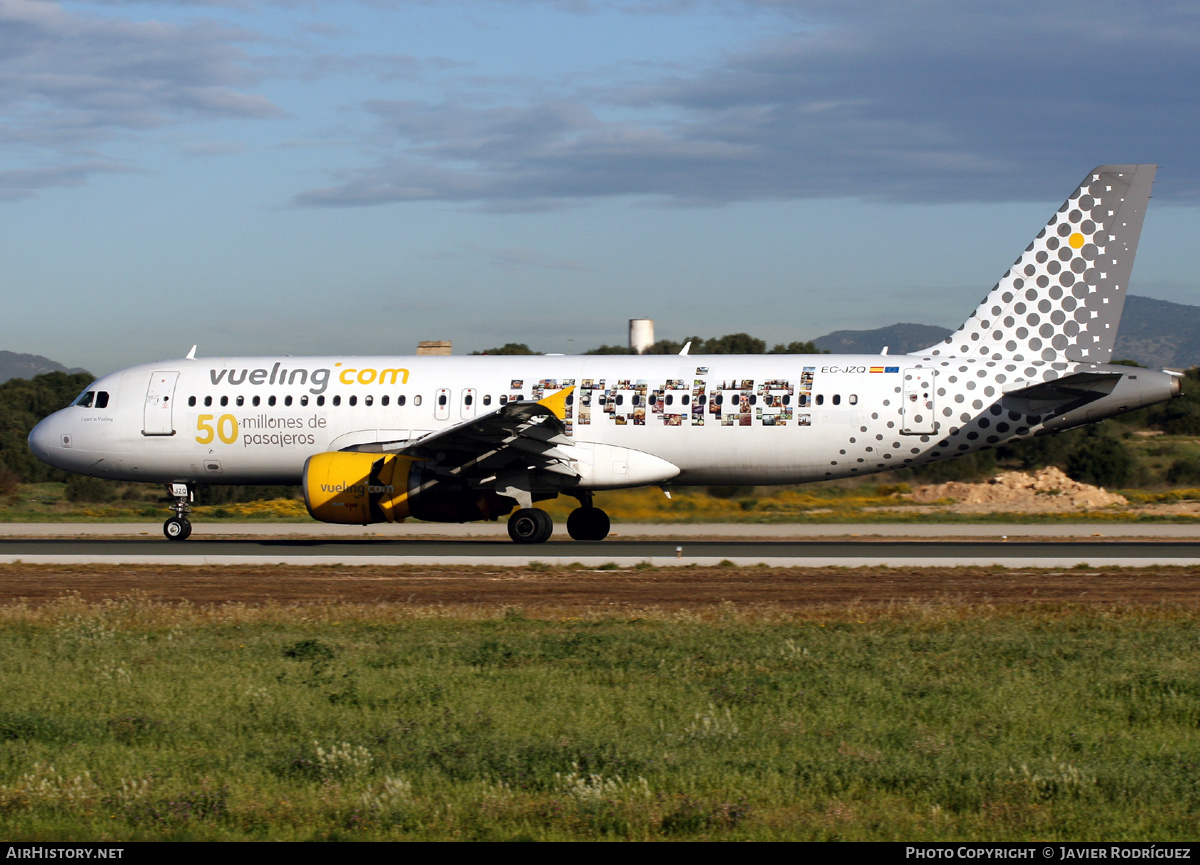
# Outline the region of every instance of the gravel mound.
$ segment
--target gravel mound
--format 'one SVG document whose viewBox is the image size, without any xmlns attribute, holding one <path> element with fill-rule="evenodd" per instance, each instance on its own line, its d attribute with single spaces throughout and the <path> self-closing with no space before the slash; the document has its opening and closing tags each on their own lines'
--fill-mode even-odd
<svg viewBox="0 0 1200 865">
<path fill-rule="evenodd" d="M 999 509 L 1022 512 L 1062 512 L 1097 509 L 1113 506 L 1127 507 L 1129 503 L 1122 495 L 1108 492 L 1102 488 L 1074 481 L 1056 467 L 1046 467 L 1031 474 L 1023 472 L 1005 472 L 986 482 L 980 483 L 951 482 L 917 487 L 906 497 L 916 503 L 933 504 L 946 499 L 953 500 L 955 510 L 966 513 L 985 512 Z"/>
</svg>

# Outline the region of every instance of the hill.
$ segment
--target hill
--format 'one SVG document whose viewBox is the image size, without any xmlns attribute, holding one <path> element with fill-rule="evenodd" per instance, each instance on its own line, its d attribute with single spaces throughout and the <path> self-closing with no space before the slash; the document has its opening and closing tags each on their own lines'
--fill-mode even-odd
<svg viewBox="0 0 1200 865">
<path fill-rule="evenodd" d="M 71 375 L 87 371 L 80 368 L 69 369 L 57 362 L 38 355 L 18 353 L 0 350 L 0 383 L 16 378 L 31 379 L 37 375 L 50 372 L 63 372 Z"/>
<path fill-rule="evenodd" d="M 1115 347 L 1114 359 L 1131 359 L 1151 368 L 1171 367 L 1185 369 L 1200 365 L 1200 307 L 1131 295 L 1127 298 Z M 901 354 L 931 346 L 951 333 L 950 329 L 927 325 L 905 323 L 872 330 L 854 331 L 838 331 L 812 340 L 818 348 L 836 353 L 879 353 L 884 346 L 888 346 L 890 354 Z"/>
</svg>

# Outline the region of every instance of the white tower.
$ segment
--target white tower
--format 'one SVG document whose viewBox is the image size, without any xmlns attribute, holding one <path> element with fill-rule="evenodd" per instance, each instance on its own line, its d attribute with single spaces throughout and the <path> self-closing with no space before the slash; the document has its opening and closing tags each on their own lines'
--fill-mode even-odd
<svg viewBox="0 0 1200 865">
<path fill-rule="evenodd" d="M 632 352 L 641 355 L 655 344 L 654 331 L 654 321 L 650 319 L 630 319 L 629 324 L 629 347 Z"/>
</svg>

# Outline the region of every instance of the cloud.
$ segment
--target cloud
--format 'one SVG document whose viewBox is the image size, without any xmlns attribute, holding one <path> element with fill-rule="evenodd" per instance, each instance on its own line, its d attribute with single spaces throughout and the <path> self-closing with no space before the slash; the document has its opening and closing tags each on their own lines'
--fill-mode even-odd
<svg viewBox="0 0 1200 865">
<path fill-rule="evenodd" d="M 39 191 L 49 188 L 69 188 L 83 186 L 90 175 L 97 173 L 109 173 L 130 171 L 125 166 L 110 162 L 93 161 L 30 169 L 16 169 L 0 171 L 0 202 L 9 202 L 22 200 L 34 197 Z"/>
<path fill-rule="evenodd" d="M 199 21 L 184 25 L 97 17 L 80 14 L 48 0 L 0 0 L 0 139 L 8 145 L 33 150 L 63 152 L 194 119 L 260 119 L 282 116 L 281 110 L 265 98 L 246 91 L 261 79 L 239 44 L 256 40 L 253 34 L 221 24 Z"/>
<path fill-rule="evenodd" d="M 1200 158 L 1193 145 L 1200 132 L 1200 10 L 1186 4 L 1131 5 L 1110 0 L 1066 0 L 1053 4 L 1023 0 L 983 7 L 946 0 L 924 2 L 763 4 L 794 22 L 791 31 L 723 56 L 689 74 L 665 71 L 622 86 L 597 81 L 564 97 L 541 98 L 536 83 L 524 98 L 510 92 L 503 104 L 480 104 L 477 89 L 448 90 L 439 101 L 375 100 L 362 104 L 377 125 L 369 147 L 382 154 L 369 166 L 331 172 L 331 184 L 297 194 L 293 203 L 302 206 L 359 206 L 422 200 L 458 202 L 495 209 L 531 209 L 602 197 L 635 196 L 680 205 L 841 196 L 896 202 L 1043 200 L 1101 162 L 1156 161 L 1165 166 L 1158 194 L 1188 201 L 1200 200 Z M 656 13 L 678 8 L 668 3 L 649 6 Z"/>
</svg>

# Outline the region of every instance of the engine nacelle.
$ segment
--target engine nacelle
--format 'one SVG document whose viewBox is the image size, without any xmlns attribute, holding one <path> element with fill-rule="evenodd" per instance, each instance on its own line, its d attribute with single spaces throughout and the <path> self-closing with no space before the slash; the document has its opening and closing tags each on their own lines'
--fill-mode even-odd
<svg viewBox="0 0 1200 865">
<path fill-rule="evenodd" d="M 314 519 L 328 523 L 361 524 L 402 521 L 407 517 L 440 522 L 466 522 L 506 516 L 516 504 L 514 500 L 490 490 L 473 490 L 460 481 L 439 476 L 424 461 L 401 455 L 352 452 L 326 452 L 312 456 L 306 461 L 302 485 L 307 509 Z"/>
</svg>

